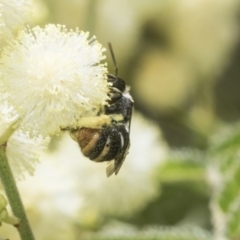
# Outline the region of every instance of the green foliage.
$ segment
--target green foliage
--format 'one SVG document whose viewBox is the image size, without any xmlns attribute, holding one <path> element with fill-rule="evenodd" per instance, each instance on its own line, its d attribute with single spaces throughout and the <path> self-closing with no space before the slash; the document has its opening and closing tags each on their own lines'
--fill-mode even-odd
<svg viewBox="0 0 240 240">
<path fill-rule="evenodd" d="M 218 226 L 218 219 L 215 223 L 215 230 L 217 233 L 221 232 L 226 238 L 233 239 L 239 239 L 240 235 L 240 163 L 239 159 L 240 153 L 240 127 L 239 123 L 230 126 L 223 129 L 217 134 L 213 138 L 211 142 L 211 147 L 210 152 L 212 157 L 211 162 L 215 168 L 216 173 L 217 171 L 218 178 L 216 182 L 213 186 L 214 193 L 215 195 L 213 199 L 213 215 L 217 215 L 219 220 L 220 217 L 221 226 Z"/>
<path fill-rule="evenodd" d="M 182 149 L 175 151 L 171 151 L 167 163 L 159 172 L 159 177 L 162 182 L 167 181 L 184 181 L 188 183 L 198 182 L 202 185 L 208 184 L 210 189 L 209 194 L 211 199 L 211 211 L 213 222 L 213 230 L 216 240 L 221 239 L 231 239 L 235 240 L 240 238 L 240 124 L 237 123 L 233 125 L 221 128 L 220 131 L 209 139 L 209 146 L 206 151 L 202 151 L 191 149 Z"/>
<path fill-rule="evenodd" d="M 213 240 L 213 236 L 208 232 L 200 229 L 198 228 L 187 228 L 167 227 L 151 227 L 140 231 L 132 229 L 126 229 L 128 230 L 120 229 L 122 228 L 113 230 L 109 229 L 105 232 L 98 234 L 92 238 L 90 239 L 93 240 Z"/>
<path fill-rule="evenodd" d="M 167 227 L 161 227 L 144 229 L 140 231 L 135 229 L 130 231 L 122 229 L 118 229 L 118 231 L 104 231 L 96 235 L 90 239 L 97 240 L 174 240 L 199 240 L 203 239 L 224 240 L 234 240 L 240 238 L 240 123 L 234 125 L 222 128 L 219 132 L 209 139 L 209 147 L 204 152 L 196 149 L 185 149 L 171 150 L 164 166 L 160 166 L 156 171 L 155 179 L 163 184 L 176 184 L 183 183 L 187 186 L 193 186 L 195 190 L 204 192 L 204 194 L 208 194 L 211 200 L 210 206 L 213 224 L 212 235 L 201 228 L 189 228 Z"/>
<path fill-rule="evenodd" d="M 157 172 L 157 175 L 161 182 L 177 182 L 181 181 L 186 182 L 192 182 L 205 181 L 205 169 L 206 157 L 207 157 L 205 153 L 196 149 L 186 148 L 179 150 L 172 150 L 170 151 L 165 165 L 160 167 Z"/>
</svg>

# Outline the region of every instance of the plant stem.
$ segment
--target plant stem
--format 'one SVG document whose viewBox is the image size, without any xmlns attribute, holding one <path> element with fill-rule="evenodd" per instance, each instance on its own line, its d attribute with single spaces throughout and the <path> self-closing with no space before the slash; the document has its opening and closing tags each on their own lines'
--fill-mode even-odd
<svg viewBox="0 0 240 240">
<path fill-rule="evenodd" d="M 16 217 L 20 219 L 20 223 L 19 224 L 15 226 L 18 230 L 21 238 L 21 240 L 34 240 L 34 237 L 27 218 L 21 199 L 12 173 L 4 150 L 0 147 L 0 177 L 6 193 L 10 205 L 13 213 Z"/>
</svg>

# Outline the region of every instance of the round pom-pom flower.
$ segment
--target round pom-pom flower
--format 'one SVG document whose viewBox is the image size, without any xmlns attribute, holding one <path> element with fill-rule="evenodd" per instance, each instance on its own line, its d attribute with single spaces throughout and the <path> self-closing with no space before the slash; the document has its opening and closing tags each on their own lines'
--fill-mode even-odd
<svg viewBox="0 0 240 240">
<path fill-rule="evenodd" d="M 47 144 L 50 141 L 44 139 L 61 133 L 62 129 L 80 127 L 80 120 L 85 117 L 96 116 L 108 99 L 107 92 L 108 94 L 107 70 L 106 65 L 100 63 L 105 57 L 103 53 L 105 49 L 93 38 L 88 39 L 89 34 L 78 30 L 74 31 L 69 31 L 63 26 L 50 24 L 44 28 L 36 27 L 32 29 L 21 31 L 16 39 L 11 42 L 3 51 L 0 61 L 0 109 L 8 109 L 0 112 L 0 118 L 14 132 L 9 141 L 24 138 L 23 144 L 31 142 L 31 139 L 37 140 L 36 136 L 41 136 L 41 143 Z M 6 134 L 1 133 L 0 142 L 2 138 L 6 139 Z M 16 150 L 7 147 L 7 152 Z M 8 146 L 19 146 L 16 142 Z M 12 153 L 7 156 L 16 156 L 16 153 Z M 9 134 L 9 128 L 4 130 Z M 18 138 L 13 135 L 18 133 Z M 33 154 L 31 153 L 31 159 L 33 159 Z M 21 149 L 28 149 L 25 146 Z M 18 156 L 23 155 L 19 152 Z M 18 151 L 22 148 L 18 147 Z"/>
</svg>

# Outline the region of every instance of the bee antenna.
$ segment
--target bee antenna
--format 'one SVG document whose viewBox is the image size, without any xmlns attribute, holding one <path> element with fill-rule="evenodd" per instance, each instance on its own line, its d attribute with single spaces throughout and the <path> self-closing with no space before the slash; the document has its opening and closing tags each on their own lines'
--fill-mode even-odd
<svg viewBox="0 0 240 240">
<path fill-rule="evenodd" d="M 111 43 L 108 43 L 108 45 L 111 55 L 114 65 L 115 71 L 115 76 L 117 76 L 118 72 L 118 68 L 115 57 L 112 47 Z"/>
</svg>

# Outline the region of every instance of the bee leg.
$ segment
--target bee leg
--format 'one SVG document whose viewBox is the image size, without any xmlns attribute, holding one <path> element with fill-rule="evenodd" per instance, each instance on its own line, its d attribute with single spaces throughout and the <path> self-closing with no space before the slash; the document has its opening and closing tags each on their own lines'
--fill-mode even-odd
<svg viewBox="0 0 240 240">
<path fill-rule="evenodd" d="M 110 74 L 108 74 L 108 82 L 111 83 L 111 87 L 115 88 L 122 92 L 124 92 L 126 88 L 126 84 L 124 80 L 120 78 Z"/>
<path fill-rule="evenodd" d="M 115 103 L 121 99 L 122 97 L 122 92 L 115 88 L 111 88 L 110 90 L 111 90 L 108 95 L 110 98 L 110 100 L 108 100 L 108 104 L 110 104 L 110 105 Z"/>
</svg>

